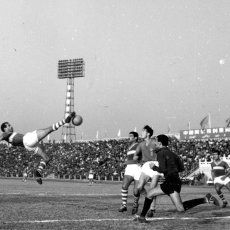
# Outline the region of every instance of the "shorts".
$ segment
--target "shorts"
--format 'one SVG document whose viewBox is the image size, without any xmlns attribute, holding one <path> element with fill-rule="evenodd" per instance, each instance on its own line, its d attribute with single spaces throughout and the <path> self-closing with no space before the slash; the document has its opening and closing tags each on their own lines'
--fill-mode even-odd
<svg viewBox="0 0 230 230">
<path fill-rule="evenodd" d="M 159 162 L 157 161 L 147 161 L 149 162 L 145 162 L 142 167 L 142 171 L 143 173 L 151 178 L 154 176 L 158 175 L 159 176 L 163 175 L 163 174 L 153 170 L 150 168 L 150 164 L 153 163 L 157 166 L 159 166 Z"/>
<path fill-rule="evenodd" d="M 225 178 L 225 180 L 220 179 L 223 177 L 221 176 L 218 177 L 214 178 L 214 185 L 217 183 L 222 185 L 226 185 L 230 182 L 230 178 L 228 177 Z"/>
<path fill-rule="evenodd" d="M 88 179 L 93 179 L 94 177 L 94 175 L 93 174 L 89 174 Z"/>
<path fill-rule="evenodd" d="M 23 143 L 25 148 L 30 151 L 35 151 L 33 152 L 37 153 L 39 145 L 37 134 L 36 130 L 32 132 L 30 132 L 25 134 L 23 138 Z"/>
<path fill-rule="evenodd" d="M 167 176 L 165 180 L 161 185 L 160 183 L 160 186 L 163 192 L 167 195 L 169 195 L 175 192 L 175 191 L 179 193 L 180 193 L 181 189 L 182 182 L 181 181 L 178 174 L 173 174 L 168 176 Z"/>
<path fill-rule="evenodd" d="M 141 166 L 137 164 L 130 164 L 126 166 L 124 175 L 130 176 L 134 178 L 134 180 L 139 180 L 141 172 Z"/>
<path fill-rule="evenodd" d="M 29 175 L 27 173 L 23 173 L 23 177 L 27 177 Z"/>
</svg>

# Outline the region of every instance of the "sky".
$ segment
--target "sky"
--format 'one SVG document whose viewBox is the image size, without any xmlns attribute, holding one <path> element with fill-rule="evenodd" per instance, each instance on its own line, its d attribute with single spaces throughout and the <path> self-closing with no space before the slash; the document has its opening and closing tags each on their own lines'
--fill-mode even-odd
<svg viewBox="0 0 230 230">
<path fill-rule="evenodd" d="M 77 139 L 95 139 L 98 130 L 99 138 L 114 138 L 121 130 L 121 136 L 127 136 L 129 132 L 135 129 L 140 133 L 143 126 L 147 124 L 153 127 L 155 134 L 172 132 L 188 129 L 188 121 L 193 129 L 199 129 L 201 120 L 210 113 L 212 127 L 224 127 L 226 119 L 230 117 L 229 94 L 230 78 L 230 0 L 222 0 L 93 0 L 1 0 L 0 15 L 0 80 L 0 122 L 9 121 L 17 132 L 24 133 L 49 126 L 64 117 L 67 80 L 57 78 L 58 61 L 68 59 L 83 58 L 85 62 L 85 77 L 74 79 L 75 99 L 74 106 L 77 113 L 83 117 L 83 125 L 76 127 Z M 61 129 L 51 135 L 51 139 L 59 140 L 61 136 Z"/>
</svg>

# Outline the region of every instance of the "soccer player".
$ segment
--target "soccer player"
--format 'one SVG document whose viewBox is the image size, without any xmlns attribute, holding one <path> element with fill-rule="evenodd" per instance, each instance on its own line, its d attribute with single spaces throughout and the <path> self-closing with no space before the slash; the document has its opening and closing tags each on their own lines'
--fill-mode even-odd
<svg viewBox="0 0 230 230">
<path fill-rule="evenodd" d="M 133 159 L 134 155 L 135 152 L 138 145 L 138 140 L 139 136 L 137 132 L 132 131 L 132 132 L 129 133 L 129 145 L 127 153 L 127 158 L 125 162 L 126 166 L 123 180 L 121 192 L 121 197 L 122 203 L 118 211 L 120 212 L 124 212 L 127 211 L 127 203 L 128 193 L 128 189 L 131 183 L 134 181 L 134 188 L 136 187 L 141 173 L 141 170 L 140 159 Z"/>
<path fill-rule="evenodd" d="M 168 148 L 168 137 L 165 135 L 157 135 L 157 148 L 159 149 L 157 153 L 157 159 L 159 163 L 159 167 L 153 164 L 151 165 L 152 169 L 157 171 L 160 173 L 164 173 L 165 181 L 159 186 L 152 189 L 148 191 L 144 203 L 142 211 L 140 216 L 135 218 L 134 221 L 137 221 L 141 223 L 147 223 L 145 217 L 149 209 L 151 204 L 154 197 L 162 195 L 167 195 L 171 198 L 172 202 L 176 208 L 178 212 L 183 212 L 189 209 L 198 205 L 208 203 L 212 203 L 218 206 L 220 205 L 217 199 L 209 193 L 203 198 L 194 199 L 183 202 L 180 195 L 181 187 L 181 181 L 179 175 L 180 172 L 184 171 L 184 166 L 178 155 L 172 152 Z"/>
<path fill-rule="evenodd" d="M 88 177 L 89 181 L 89 185 L 92 185 L 94 182 L 94 171 L 91 169 L 90 168 Z"/>
<path fill-rule="evenodd" d="M 224 161 L 220 159 L 220 151 L 216 149 L 212 149 L 213 157 L 213 162 L 211 163 L 211 167 L 212 171 L 211 172 L 215 188 L 216 191 L 223 203 L 222 207 L 224 208 L 226 207 L 228 203 L 225 198 L 221 190 L 224 186 L 225 187 L 230 191 L 230 179 L 229 177 L 230 173 L 230 169 L 228 164 Z"/>
<path fill-rule="evenodd" d="M 26 162 L 23 164 L 25 168 L 24 167 L 23 173 L 23 177 L 22 181 L 25 182 L 26 182 L 28 177 L 29 171 L 29 164 Z"/>
<path fill-rule="evenodd" d="M 144 140 L 138 145 L 134 159 L 138 157 L 142 157 L 142 163 L 143 163 L 140 177 L 138 183 L 137 187 L 134 190 L 134 202 L 133 207 L 132 214 L 136 214 L 138 211 L 139 201 L 140 195 L 148 181 L 151 179 L 150 188 L 153 188 L 157 186 L 158 180 L 159 178 L 162 174 L 156 171 L 153 171 L 149 166 L 153 163 L 158 166 L 156 151 L 155 153 L 156 147 L 156 141 L 152 138 L 153 134 L 153 129 L 149 126 L 147 125 L 143 127 L 142 132 L 142 137 Z M 153 217 L 155 210 L 156 200 L 154 196 L 154 201 L 150 210 L 148 214 L 149 217 Z"/>
<path fill-rule="evenodd" d="M 25 134 L 21 134 L 16 132 L 15 133 L 13 128 L 9 122 L 5 122 L 1 124 L 1 128 L 2 134 L 0 134 L 0 141 L 4 140 L 13 146 L 18 146 L 23 147 L 28 150 L 33 152 L 38 155 L 41 156 L 42 160 L 40 162 L 38 167 L 35 172 L 36 181 L 40 184 L 42 184 L 42 174 L 49 160 L 49 158 L 42 147 L 39 143 L 41 141 L 49 134 L 56 130 L 60 127 L 67 123 L 69 123 L 74 116 L 75 116 L 75 112 L 73 112 L 70 114 L 64 119 L 56 123 L 49 127 L 44 129 L 39 129 Z"/>
</svg>

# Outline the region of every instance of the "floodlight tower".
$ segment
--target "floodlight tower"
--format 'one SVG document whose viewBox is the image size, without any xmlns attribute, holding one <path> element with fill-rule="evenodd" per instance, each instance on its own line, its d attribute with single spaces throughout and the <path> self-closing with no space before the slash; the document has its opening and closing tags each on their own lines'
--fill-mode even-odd
<svg viewBox="0 0 230 230">
<path fill-rule="evenodd" d="M 65 106 L 65 117 L 69 115 L 70 113 L 74 111 L 74 78 L 83 77 L 84 77 L 84 61 L 81 57 L 77 59 L 61 60 L 58 61 L 58 78 L 61 79 L 67 79 L 66 97 Z M 62 128 L 62 139 L 66 142 L 71 142 L 76 139 L 75 126 L 70 122 L 69 124 L 65 124 Z"/>
</svg>

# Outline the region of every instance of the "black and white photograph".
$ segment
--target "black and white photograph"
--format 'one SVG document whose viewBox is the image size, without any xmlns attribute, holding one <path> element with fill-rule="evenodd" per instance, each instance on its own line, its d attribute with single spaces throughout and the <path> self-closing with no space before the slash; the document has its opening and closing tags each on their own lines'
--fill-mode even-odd
<svg viewBox="0 0 230 230">
<path fill-rule="evenodd" d="M 30 230 L 51 229 L 146 230 L 150 229 L 165 230 L 173 229 L 182 230 L 230 230 L 230 102 L 230 0 L 0 0 L 0 126 L 0 229 Z"/>
</svg>

